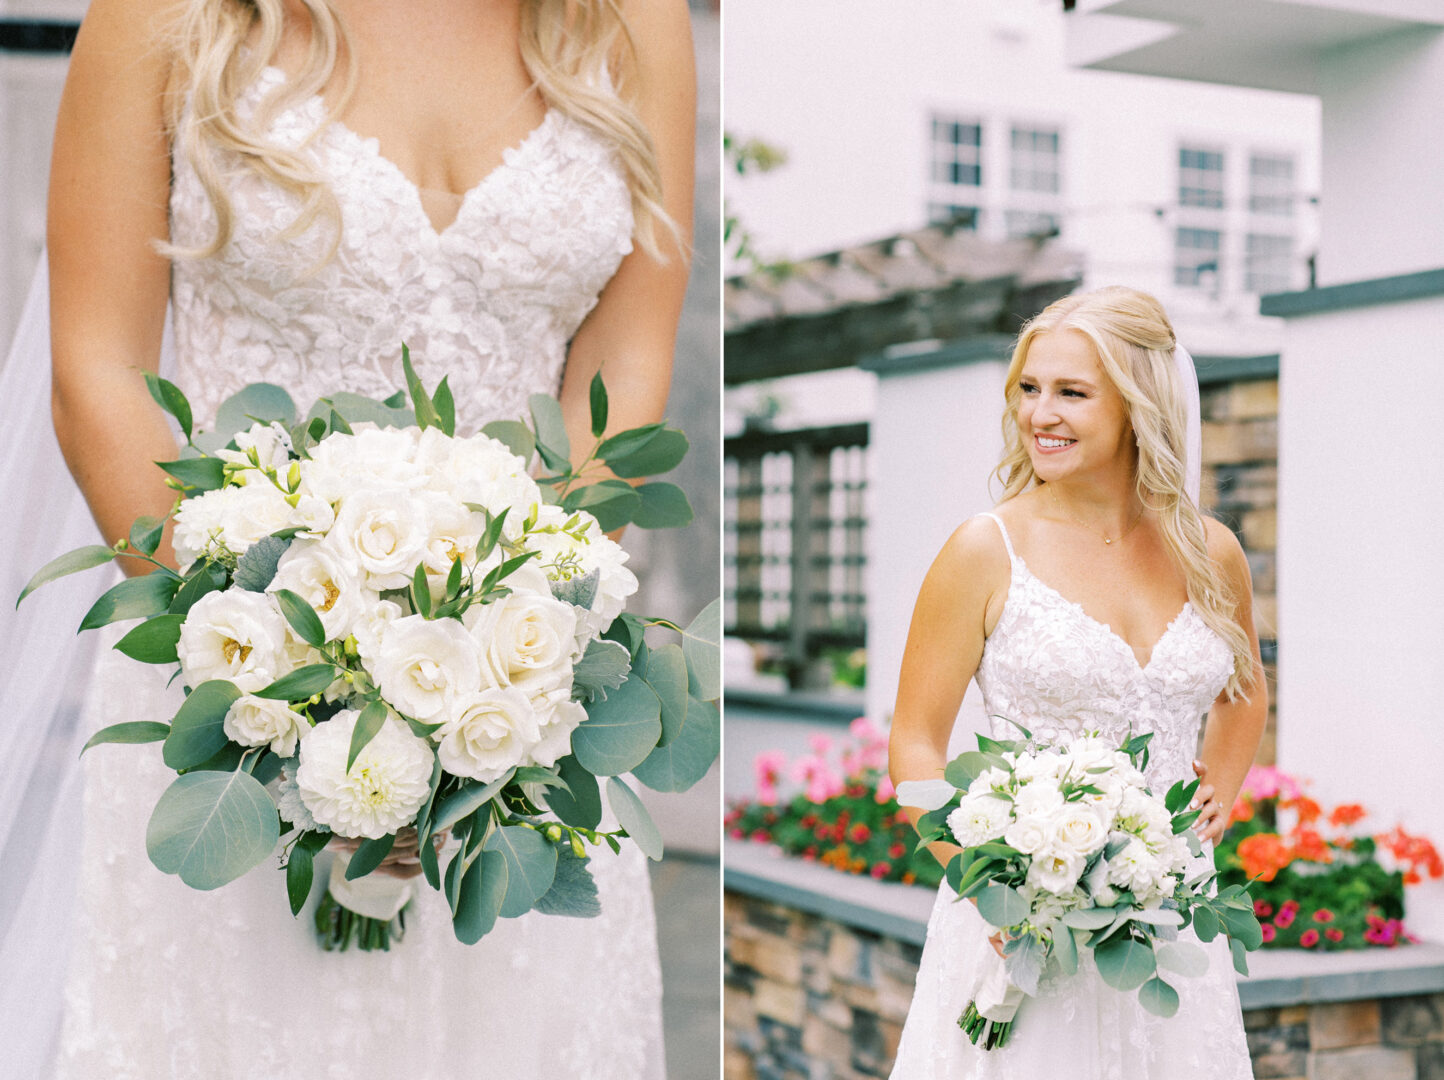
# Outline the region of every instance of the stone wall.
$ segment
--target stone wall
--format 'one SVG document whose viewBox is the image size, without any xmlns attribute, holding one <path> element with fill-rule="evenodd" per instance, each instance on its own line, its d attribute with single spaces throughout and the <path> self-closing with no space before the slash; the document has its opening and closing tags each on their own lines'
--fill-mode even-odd
<svg viewBox="0 0 1444 1080">
<path fill-rule="evenodd" d="M 1278 481 L 1278 381 L 1276 377 L 1209 384 L 1205 373 L 1201 397 L 1203 449 L 1202 504 L 1238 535 L 1250 564 L 1254 591 L 1254 611 L 1268 683 L 1270 707 L 1266 731 L 1256 761 L 1270 766 L 1276 762 L 1276 661 L 1279 637 L 1276 595 L 1277 493 Z"/>
<path fill-rule="evenodd" d="M 724 1080 L 866 1080 L 888 1076 L 912 994 L 921 947 L 728 889 L 725 895 Z M 1245 1009 L 1244 1021 L 1257 1080 L 1444 1080 L 1444 993 Z"/>
</svg>

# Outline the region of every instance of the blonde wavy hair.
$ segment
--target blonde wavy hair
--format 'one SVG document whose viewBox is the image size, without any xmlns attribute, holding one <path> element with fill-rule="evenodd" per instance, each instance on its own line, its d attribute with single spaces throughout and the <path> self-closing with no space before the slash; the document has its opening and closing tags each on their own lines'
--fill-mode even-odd
<svg viewBox="0 0 1444 1080">
<path fill-rule="evenodd" d="M 266 98 L 249 123 L 236 116 L 237 99 L 277 57 L 284 25 L 284 0 L 192 0 L 174 28 L 176 57 L 168 94 L 168 120 L 172 138 L 194 170 L 214 209 L 217 230 L 208 243 L 192 248 L 165 245 L 166 255 L 183 258 L 209 257 L 221 250 L 233 235 L 233 210 L 217 153 L 232 152 L 254 172 L 300 197 L 303 210 L 284 235 L 294 239 L 323 218 L 339 226 L 340 208 L 332 190 L 302 148 L 288 149 L 266 140 L 264 133 L 279 111 L 321 93 L 340 69 L 340 85 L 327 119 L 338 117 L 355 90 L 357 67 L 343 21 L 332 0 L 299 0 L 311 23 L 310 46 L 303 69 Z M 655 258 L 665 259 L 657 234 L 661 227 L 683 251 L 682 234 L 663 207 L 661 178 L 653 141 L 630 101 L 636 66 L 633 44 L 617 0 L 522 0 L 520 46 L 523 63 L 546 103 L 612 143 L 624 168 L 631 195 L 637 244 Z M 339 242 L 340 228 L 334 228 L 328 260 Z"/>
<path fill-rule="evenodd" d="M 1040 334 L 1075 329 L 1092 341 L 1104 373 L 1122 395 L 1137 445 L 1136 491 L 1142 504 L 1156 516 L 1168 551 L 1185 576 L 1188 599 L 1203 621 L 1224 639 L 1233 653 L 1234 670 L 1224 690 L 1233 700 L 1254 684 L 1254 668 L 1249 636 L 1237 620 L 1237 602 L 1215 561 L 1208 555 L 1203 515 L 1186 493 L 1185 405 L 1173 358 L 1176 339 L 1163 307 L 1152 295 L 1130 288 L 1115 286 L 1061 298 L 1023 326 L 1015 345 L 1005 380 L 1004 453 L 994 476 L 1003 483 L 1002 502 L 1042 483 L 1034 471 L 1016 418 L 1022 396 L 1020 378 L 1030 345 Z"/>
</svg>

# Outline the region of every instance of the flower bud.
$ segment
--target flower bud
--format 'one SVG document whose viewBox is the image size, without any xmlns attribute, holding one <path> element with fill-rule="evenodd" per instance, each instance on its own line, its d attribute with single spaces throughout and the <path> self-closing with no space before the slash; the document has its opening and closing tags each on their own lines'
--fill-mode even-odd
<svg viewBox="0 0 1444 1080">
<path fill-rule="evenodd" d="M 570 837 L 570 843 L 573 854 L 578 858 L 585 858 L 585 847 L 580 836 L 574 833 Z"/>
<path fill-rule="evenodd" d="M 291 492 L 295 492 L 299 485 L 301 474 L 299 462 L 292 462 L 287 476 L 288 484 L 288 488 Z"/>
<path fill-rule="evenodd" d="M 562 830 L 558 825 L 554 824 L 547 827 L 545 834 L 548 840 L 552 842 L 556 842 L 560 840 L 562 835 Z"/>
</svg>

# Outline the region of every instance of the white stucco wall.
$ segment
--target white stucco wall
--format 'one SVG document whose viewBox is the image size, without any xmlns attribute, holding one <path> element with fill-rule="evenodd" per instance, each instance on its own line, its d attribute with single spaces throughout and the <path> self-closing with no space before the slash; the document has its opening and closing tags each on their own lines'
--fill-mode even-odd
<svg viewBox="0 0 1444 1080">
<path fill-rule="evenodd" d="M 1430 448 L 1440 420 L 1432 405 L 1444 355 L 1444 297 L 1289 319 L 1281 364 L 1279 438 L 1278 601 L 1280 632 L 1278 762 L 1287 772 L 1311 779 L 1321 802 L 1363 802 L 1381 829 L 1396 822 L 1444 843 L 1444 584 L 1444 475 Z M 1411 894 L 1411 928 L 1437 941 L 1444 933 L 1444 887 L 1431 884 Z"/>
<path fill-rule="evenodd" d="M 1002 451 L 1001 422 L 1005 362 L 986 361 L 907 374 L 880 375 L 877 386 L 877 408 L 870 433 L 871 456 L 868 565 L 868 655 L 867 715 L 879 721 L 890 721 L 897 689 L 898 675 L 914 603 L 929 566 L 953 530 L 970 516 L 993 507 L 988 481 Z M 983 716 L 976 687 L 971 687 L 953 741 L 962 747 Z"/>
</svg>

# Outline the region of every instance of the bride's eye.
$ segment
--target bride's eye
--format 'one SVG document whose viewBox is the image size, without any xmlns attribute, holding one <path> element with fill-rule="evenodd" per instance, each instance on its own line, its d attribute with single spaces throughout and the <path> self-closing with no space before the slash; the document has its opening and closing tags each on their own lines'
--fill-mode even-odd
<svg viewBox="0 0 1444 1080">
<path fill-rule="evenodd" d="M 1073 397 L 1081 399 L 1086 398 L 1086 394 L 1080 390 L 1069 388 L 1065 388 L 1060 392 L 1065 396 Z"/>
<path fill-rule="evenodd" d="M 1027 381 L 1021 381 L 1019 385 L 1021 393 L 1028 394 L 1036 393 L 1038 388 L 1035 384 Z"/>
</svg>

